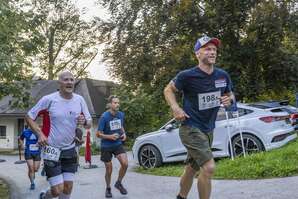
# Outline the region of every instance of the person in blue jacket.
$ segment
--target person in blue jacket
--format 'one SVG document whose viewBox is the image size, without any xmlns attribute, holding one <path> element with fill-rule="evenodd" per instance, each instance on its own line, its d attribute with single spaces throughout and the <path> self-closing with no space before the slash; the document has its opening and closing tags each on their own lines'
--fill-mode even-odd
<svg viewBox="0 0 298 199">
<path fill-rule="evenodd" d="M 40 148 L 37 142 L 38 142 L 38 138 L 36 134 L 30 129 L 26 128 L 22 133 L 19 138 L 21 148 L 23 145 L 24 139 L 25 141 L 25 149 L 24 153 L 25 155 L 25 159 L 27 163 L 28 169 L 28 176 L 30 180 L 31 186 L 30 184 L 30 189 L 33 190 L 35 189 L 35 181 L 34 183 L 35 176 L 35 172 L 38 172 L 40 166 L 41 156 L 40 157 L 41 152 Z"/>
</svg>

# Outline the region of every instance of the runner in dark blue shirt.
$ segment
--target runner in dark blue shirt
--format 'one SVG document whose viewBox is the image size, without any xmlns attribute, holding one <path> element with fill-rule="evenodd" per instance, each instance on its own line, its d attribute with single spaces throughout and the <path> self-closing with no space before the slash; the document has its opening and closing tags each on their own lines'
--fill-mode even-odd
<svg viewBox="0 0 298 199">
<path fill-rule="evenodd" d="M 35 172 L 38 172 L 38 170 L 40 166 L 40 159 L 41 161 L 40 152 L 40 148 L 37 143 L 38 142 L 38 138 L 36 134 L 30 129 L 25 129 L 22 133 L 19 138 L 20 142 L 20 145 L 23 146 L 23 142 L 25 139 L 25 150 L 24 155 L 25 153 L 25 159 L 27 163 L 28 169 L 28 176 L 31 182 L 30 189 L 33 190 L 35 189 L 35 185 L 34 181 L 35 177 Z"/>
<path fill-rule="evenodd" d="M 214 67 L 212 74 L 208 74 L 204 71 L 198 67 L 193 67 L 193 68 L 180 72 L 173 80 L 176 89 L 183 92 L 183 109 L 189 117 L 183 122 L 184 125 L 191 126 L 198 128 L 203 132 L 211 132 L 215 127 L 215 122 L 218 110 L 221 103 L 220 97 L 232 91 L 232 86 L 230 78 L 228 74 L 224 70 Z"/>
<path fill-rule="evenodd" d="M 186 199 L 192 185 L 193 179 L 197 171 L 200 171 L 198 178 L 198 190 L 200 199 L 209 199 L 211 192 L 211 178 L 214 172 L 215 164 L 211 149 L 213 137 L 213 131 L 218 110 L 221 104 L 227 107 L 230 106 L 234 98 L 232 91 L 232 82 L 227 72 L 214 66 L 217 55 L 217 49 L 221 42 L 216 38 L 212 38 L 205 36 L 198 39 L 194 48 L 195 54 L 198 61 L 198 65 L 190 69 L 185 70 L 179 73 L 167 86 L 164 91 L 165 97 L 173 112 L 175 119 L 182 122 L 179 132 L 180 138 L 187 150 L 187 157 L 185 171 L 181 178 L 180 185 L 180 190 L 177 199 Z M 180 107 L 176 100 L 175 92 L 183 92 L 183 108 Z"/>
<path fill-rule="evenodd" d="M 108 100 L 108 104 L 109 110 L 104 112 L 99 121 L 98 130 L 96 134 L 97 137 L 101 138 L 101 160 L 105 163 L 106 171 L 105 177 L 106 183 L 106 190 L 105 197 L 110 198 L 112 197 L 111 188 L 112 162 L 112 156 L 114 155 L 119 161 L 121 165 L 119 172 L 118 180 L 116 182 L 114 186 L 119 190 L 121 194 L 126 195 L 128 191 L 122 186 L 122 181 L 125 175 L 128 166 L 128 162 L 127 155 L 123 147 L 123 143 L 126 139 L 126 136 L 124 128 L 124 113 L 119 111 L 120 103 L 118 96 L 110 96 Z"/>
<path fill-rule="evenodd" d="M 123 122 L 124 124 L 124 113 L 119 111 L 116 112 L 114 116 L 110 111 L 106 111 L 106 113 L 105 111 L 100 119 L 98 129 L 100 131 L 107 135 L 110 135 L 117 134 L 115 135 L 120 137 L 123 133 L 122 128 L 121 129 Z M 106 139 L 102 139 L 101 142 L 101 148 L 104 149 L 110 148 L 117 147 L 120 145 L 122 145 L 122 143 L 121 139 L 112 140 Z"/>
</svg>

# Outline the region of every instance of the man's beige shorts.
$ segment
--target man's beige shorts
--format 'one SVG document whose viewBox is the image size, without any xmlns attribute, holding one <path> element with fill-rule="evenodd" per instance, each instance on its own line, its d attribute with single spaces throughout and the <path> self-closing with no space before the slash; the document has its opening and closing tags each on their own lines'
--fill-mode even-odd
<svg viewBox="0 0 298 199">
<path fill-rule="evenodd" d="M 213 159 L 212 151 L 211 149 L 213 138 L 213 132 L 205 133 L 201 131 L 198 128 L 194 127 L 190 127 L 185 125 L 182 125 L 179 130 L 180 139 L 187 150 L 187 156 L 186 163 L 191 165 L 190 166 L 197 171 L 209 160 Z"/>
</svg>

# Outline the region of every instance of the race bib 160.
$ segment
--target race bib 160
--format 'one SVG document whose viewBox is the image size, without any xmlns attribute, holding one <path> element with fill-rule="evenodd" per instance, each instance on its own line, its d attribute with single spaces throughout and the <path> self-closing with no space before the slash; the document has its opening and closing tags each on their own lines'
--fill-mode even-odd
<svg viewBox="0 0 298 199">
<path fill-rule="evenodd" d="M 49 160 L 57 162 L 59 161 L 61 150 L 57 148 L 50 146 L 46 146 L 42 148 L 42 150 L 41 157 L 46 160 Z"/>
</svg>

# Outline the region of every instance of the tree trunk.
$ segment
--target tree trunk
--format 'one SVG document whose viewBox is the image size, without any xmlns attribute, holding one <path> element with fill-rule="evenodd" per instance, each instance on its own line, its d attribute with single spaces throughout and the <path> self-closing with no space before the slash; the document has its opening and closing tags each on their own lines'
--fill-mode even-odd
<svg viewBox="0 0 298 199">
<path fill-rule="evenodd" d="M 54 39 L 55 29 L 52 27 L 50 27 L 49 36 L 49 41 L 48 52 L 49 58 L 48 75 L 48 80 L 53 80 L 54 78 L 54 67 L 55 63 L 54 56 Z"/>
</svg>

